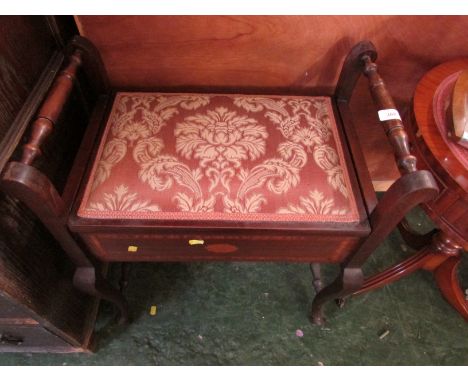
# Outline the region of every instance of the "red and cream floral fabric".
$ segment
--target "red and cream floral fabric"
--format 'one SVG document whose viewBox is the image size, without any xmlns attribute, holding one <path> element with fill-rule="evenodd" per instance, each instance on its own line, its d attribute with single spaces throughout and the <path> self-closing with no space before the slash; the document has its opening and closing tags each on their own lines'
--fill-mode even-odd
<svg viewBox="0 0 468 382">
<path fill-rule="evenodd" d="M 352 194 L 330 99 L 326 97 L 299 97 L 143 93 L 117 93 L 78 215 L 89 218 L 124 219 L 189 219 L 232 220 L 357 222 L 358 218 L 356 204 Z"/>
</svg>

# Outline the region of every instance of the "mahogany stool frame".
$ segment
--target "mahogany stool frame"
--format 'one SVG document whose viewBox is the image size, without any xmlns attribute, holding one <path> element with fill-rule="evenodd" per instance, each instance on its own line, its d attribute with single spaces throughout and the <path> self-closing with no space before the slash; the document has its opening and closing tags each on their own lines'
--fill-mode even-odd
<svg viewBox="0 0 468 382">
<path fill-rule="evenodd" d="M 73 208 L 80 196 L 79 190 L 86 178 L 88 164 L 95 153 L 99 129 L 91 126 L 100 126 L 108 114 L 112 97 L 104 65 L 96 48 L 85 38 L 77 36 L 68 45 L 64 52 L 67 62 L 63 69 L 57 75 L 34 118 L 30 119 L 31 130 L 27 143 L 20 147 L 21 159 L 7 163 L 1 176 L 0 185 L 5 192 L 23 202 L 32 210 L 57 240 L 76 267 L 73 281 L 75 286 L 84 292 L 112 302 L 121 310 L 121 322 L 127 321 L 129 316 L 127 303 L 121 292 L 110 284 L 102 275 L 102 266 L 90 252 L 77 233 L 70 229 L 76 219 Z M 352 181 L 356 199 L 360 199 L 362 221 L 352 230 L 355 240 L 347 246 L 346 255 L 340 263 L 341 271 L 335 281 L 324 288 L 320 275 L 320 267 L 314 257 L 297 259 L 286 254 L 277 260 L 310 262 L 317 294 L 312 303 L 310 318 L 316 324 L 323 324 L 323 306 L 327 301 L 345 298 L 360 290 L 365 282 L 362 267 L 367 259 L 412 208 L 435 197 L 439 190 L 430 172 L 416 169 L 416 159 L 410 152 L 407 135 L 400 119 L 385 120 L 382 124 L 393 149 L 398 166 L 402 175 L 390 188 L 378 202 L 370 178 L 352 121 L 349 103 L 355 86 L 362 72 L 368 79 L 370 91 L 378 110 L 397 109 L 374 63 L 378 56 L 372 42 L 364 41 L 354 46 L 345 60 L 333 98 L 335 115 L 345 149 L 345 157 L 355 177 Z M 75 84 L 78 70 L 83 70 L 99 95 L 78 153 L 62 195 L 55 187 L 45 174 L 34 167 L 35 160 L 41 155 L 41 147 L 54 128 Z M 320 227 L 316 228 L 312 226 L 311 231 L 319 238 L 321 233 Z M 256 260 L 272 260 L 266 255 L 258 254 Z M 87 230 L 100 230 L 99 222 Z M 339 235 L 341 231 L 339 226 L 332 229 Z M 332 262 L 325 253 L 324 262 Z M 329 234 L 331 229 L 323 233 Z"/>
</svg>

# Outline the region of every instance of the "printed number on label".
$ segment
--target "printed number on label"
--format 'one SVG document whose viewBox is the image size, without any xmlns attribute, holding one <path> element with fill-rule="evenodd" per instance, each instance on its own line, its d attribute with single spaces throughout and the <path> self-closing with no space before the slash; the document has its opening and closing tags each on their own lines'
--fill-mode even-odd
<svg viewBox="0 0 468 382">
<path fill-rule="evenodd" d="M 401 120 L 401 118 L 398 111 L 395 109 L 387 109 L 383 110 L 379 110 L 378 113 L 379 119 L 380 121 L 397 120 Z"/>
</svg>

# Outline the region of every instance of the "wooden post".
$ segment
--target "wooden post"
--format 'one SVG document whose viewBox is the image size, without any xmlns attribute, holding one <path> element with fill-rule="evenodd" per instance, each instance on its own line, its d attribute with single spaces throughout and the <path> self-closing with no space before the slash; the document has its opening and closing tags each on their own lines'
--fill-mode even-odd
<svg viewBox="0 0 468 382">
<path fill-rule="evenodd" d="M 361 59 L 364 64 L 364 68 L 363 72 L 369 81 L 369 88 L 375 104 L 378 108 L 379 118 L 392 145 L 397 162 L 398 167 L 402 173 L 408 173 L 416 171 L 416 158 L 410 152 L 408 137 L 406 133 L 401 119 L 391 96 L 387 89 L 383 80 L 379 74 L 377 65 L 368 54 L 364 54 Z"/>
<path fill-rule="evenodd" d="M 344 63 L 337 87 L 336 95 L 338 103 L 348 104 L 361 70 L 368 79 L 370 91 L 378 111 L 380 120 L 392 145 L 395 157 L 402 176 L 393 184 L 370 214 L 369 219 L 372 230 L 370 234 L 361 244 L 341 265 L 341 271 L 335 281 L 319 292 L 313 300 L 310 319 L 316 324 L 320 325 L 324 323 L 322 310 L 325 303 L 333 299 L 341 300 L 361 289 L 364 283 L 364 278 L 362 267 L 365 262 L 373 252 L 402 220 L 409 211 L 421 203 L 431 200 L 438 194 L 438 187 L 430 171 L 418 171 L 416 165 L 416 157 L 410 154 L 409 141 L 399 114 L 374 61 L 377 56 L 374 45 L 367 40 L 358 44 L 351 50 Z"/>
<path fill-rule="evenodd" d="M 36 116 L 31 125 L 31 132 L 28 142 L 22 146 L 21 158 L 19 162 L 12 161 L 6 165 L 0 179 L 0 185 L 3 190 L 13 197 L 21 201 L 31 209 L 47 228 L 58 242 L 76 267 L 73 281 L 75 286 L 83 292 L 108 300 L 116 305 L 121 313 L 121 322 L 126 322 L 128 318 L 128 311 L 127 304 L 121 293 L 107 282 L 101 274 L 100 266 L 94 258 L 87 255 L 85 251 L 75 239 L 67 227 L 68 209 L 59 193 L 48 177 L 33 166 L 35 160 L 42 154 L 41 147 L 53 131 L 60 116 L 72 92 L 78 71 L 82 65 L 84 56 L 95 64 L 91 71 L 97 79 L 104 72 L 100 66 L 101 62 L 95 54 L 90 43 L 82 38 L 76 37 L 68 47 L 81 46 L 72 50 L 69 56 L 67 65 L 60 72 L 54 80 Z M 107 78 L 102 78 L 98 82 L 104 89 L 107 85 Z"/>
<path fill-rule="evenodd" d="M 82 63 L 82 52 L 76 49 L 71 56 L 68 64 L 59 74 L 56 78 L 47 96 L 37 114 L 36 118 L 32 124 L 32 130 L 29 142 L 24 145 L 22 155 L 20 162 L 27 165 L 31 165 L 34 161 L 41 153 L 40 147 L 52 132 L 62 111 L 64 106 L 70 95 L 75 81 L 77 72 Z"/>
</svg>

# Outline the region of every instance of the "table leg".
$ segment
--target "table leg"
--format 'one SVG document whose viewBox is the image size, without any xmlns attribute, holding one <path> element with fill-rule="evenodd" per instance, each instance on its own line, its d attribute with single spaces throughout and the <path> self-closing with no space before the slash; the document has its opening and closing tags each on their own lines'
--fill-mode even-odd
<svg viewBox="0 0 468 382">
<path fill-rule="evenodd" d="M 406 218 L 404 218 L 398 225 L 398 229 L 406 244 L 412 248 L 416 250 L 421 249 L 430 244 L 434 235 L 438 231 L 435 229 L 425 234 L 421 234 L 414 230 Z"/>
<path fill-rule="evenodd" d="M 452 256 L 448 258 L 434 270 L 434 276 L 438 286 L 442 294 L 449 303 L 462 315 L 464 319 L 468 321 L 468 302 L 465 298 L 463 291 L 460 286 L 457 276 L 457 269 L 461 259 L 461 255 L 456 256 Z"/>
<path fill-rule="evenodd" d="M 323 288 L 323 283 L 321 277 L 321 267 L 319 263 L 310 263 L 310 270 L 312 274 L 312 283 L 316 293 L 319 293 Z"/>
<path fill-rule="evenodd" d="M 120 288 L 120 292 L 123 293 L 127 287 L 128 285 L 131 268 L 131 263 L 125 262 L 124 261 L 121 265 L 121 275 L 119 283 Z"/>
</svg>

